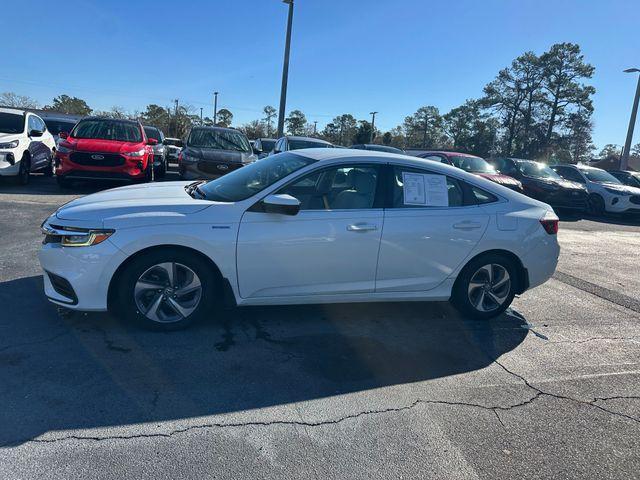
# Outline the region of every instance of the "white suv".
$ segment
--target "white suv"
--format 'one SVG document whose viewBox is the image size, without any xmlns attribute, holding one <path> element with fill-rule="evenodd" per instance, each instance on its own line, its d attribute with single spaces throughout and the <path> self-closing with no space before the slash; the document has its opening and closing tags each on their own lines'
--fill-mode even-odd
<svg viewBox="0 0 640 480">
<path fill-rule="evenodd" d="M 31 112 L 10 108 L 0 108 L 0 177 L 8 176 L 17 177 L 20 184 L 25 185 L 29 182 L 30 172 L 41 171 L 48 176 L 52 176 L 54 170 L 53 166 L 55 146 L 55 140 L 40 117 Z"/>
<path fill-rule="evenodd" d="M 635 213 L 640 212 L 640 189 L 625 185 L 618 179 L 605 170 L 581 164 L 577 165 L 555 165 L 550 167 L 566 180 L 574 181 L 586 186 L 589 196 L 589 206 L 592 214 L 600 215 L 606 212 L 615 213 Z"/>
</svg>

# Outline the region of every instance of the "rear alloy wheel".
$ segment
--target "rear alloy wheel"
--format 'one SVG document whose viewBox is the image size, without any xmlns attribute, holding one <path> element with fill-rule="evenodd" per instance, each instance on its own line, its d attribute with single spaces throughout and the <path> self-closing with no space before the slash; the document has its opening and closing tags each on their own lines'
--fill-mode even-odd
<svg viewBox="0 0 640 480">
<path fill-rule="evenodd" d="M 30 167 L 31 169 L 30 161 L 30 157 L 25 154 L 22 158 L 19 169 L 17 180 L 20 185 L 28 185 L 30 178 Z"/>
<path fill-rule="evenodd" d="M 120 313 L 147 328 L 155 330 L 175 330 L 185 328 L 206 312 L 210 312 L 216 285 L 215 277 L 207 266 L 198 258 L 185 252 L 170 253 L 165 251 L 156 251 L 134 260 L 127 268 L 123 274 L 121 285 L 118 295 L 118 309 Z"/>
<path fill-rule="evenodd" d="M 590 194 L 588 199 L 589 203 L 589 211 L 591 214 L 599 216 L 605 214 L 605 201 L 600 195 L 596 194 Z"/>
<path fill-rule="evenodd" d="M 508 308 L 514 298 L 517 279 L 516 270 L 511 261 L 499 255 L 491 255 L 481 257 L 471 262 L 461 273 L 455 284 L 452 299 L 454 306 L 464 313 L 474 318 L 485 319 L 495 317 Z"/>
</svg>

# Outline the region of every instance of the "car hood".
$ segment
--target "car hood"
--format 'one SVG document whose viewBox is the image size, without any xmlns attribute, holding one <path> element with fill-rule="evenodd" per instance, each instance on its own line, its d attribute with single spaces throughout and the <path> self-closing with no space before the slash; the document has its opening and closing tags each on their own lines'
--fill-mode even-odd
<svg viewBox="0 0 640 480">
<path fill-rule="evenodd" d="M 640 188 L 635 187 L 627 185 L 614 183 L 602 183 L 592 182 L 594 183 L 602 188 L 614 189 L 624 193 L 628 193 L 634 195 L 640 195 Z"/>
<path fill-rule="evenodd" d="M 165 217 L 169 219 L 173 217 L 180 217 L 200 211 L 210 206 L 212 202 L 194 199 L 187 194 L 184 187 L 191 182 L 169 182 L 134 185 L 107 190 L 76 199 L 60 207 L 55 214 L 58 219 L 90 223 L 97 226 L 103 226 L 109 220 L 129 218 L 152 218 Z"/>
<path fill-rule="evenodd" d="M 142 142 L 123 142 L 110 140 L 90 139 L 69 139 L 68 141 L 74 150 L 89 152 L 114 153 L 128 152 L 143 148 Z"/>
<path fill-rule="evenodd" d="M 494 182 L 499 184 L 508 185 L 518 185 L 520 182 L 512 177 L 506 175 L 495 173 L 496 174 L 486 173 L 473 173 L 476 175 Z"/>
<path fill-rule="evenodd" d="M 0 132 L 0 142 L 5 143 L 7 143 L 17 139 L 19 140 L 22 136 L 21 134 L 9 133 L 4 133 Z"/>
<path fill-rule="evenodd" d="M 555 185 L 565 189 L 586 191 L 585 187 L 579 183 L 563 179 L 559 180 L 553 179 L 544 179 L 532 177 L 526 177 L 526 176 L 522 178 L 526 182 L 535 184 L 540 185 Z"/>
<path fill-rule="evenodd" d="M 211 149 L 205 148 L 186 147 L 182 151 L 183 154 L 200 160 L 233 163 L 246 163 L 251 161 L 254 159 L 254 155 L 250 152 L 243 152 L 228 150 Z"/>
</svg>

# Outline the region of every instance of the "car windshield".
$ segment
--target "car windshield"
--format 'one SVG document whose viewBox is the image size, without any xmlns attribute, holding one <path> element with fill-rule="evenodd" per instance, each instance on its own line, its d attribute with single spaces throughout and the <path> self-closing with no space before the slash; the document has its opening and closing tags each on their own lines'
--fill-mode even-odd
<svg viewBox="0 0 640 480">
<path fill-rule="evenodd" d="M 589 168 L 587 169 L 580 169 L 581 172 L 586 176 L 588 180 L 598 183 L 606 183 L 623 184 L 620 180 L 604 170 L 593 168 Z"/>
<path fill-rule="evenodd" d="M 530 161 L 523 161 L 517 163 L 517 165 L 522 174 L 526 176 L 536 178 L 558 180 L 562 180 L 562 177 L 546 165 L 538 162 Z"/>
<path fill-rule="evenodd" d="M 199 148 L 206 148 L 222 150 L 230 150 L 244 152 L 251 152 L 250 145 L 246 137 L 239 132 L 228 130 L 221 130 L 201 128 L 191 131 L 187 144 L 189 146 Z"/>
<path fill-rule="evenodd" d="M 61 132 L 70 132 L 73 128 L 76 122 L 74 121 L 66 121 L 60 120 L 44 119 L 45 125 L 46 123 L 47 128 L 52 135 L 57 135 Z"/>
<path fill-rule="evenodd" d="M 450 156 L 449 158 L 454 166 L 468 172 L 475 173 L 482 173 L 493 174 L 497 172 L 493 166 L 483 159 L 479 157 L 467 156 Z"/>
<path fill-rule="evenodd" d="M 72 137 L 80 139 L 100 139 L 127 142 L 142 142 L 141 130 L 135 123 L 108 119 L 92 119 L 90 120 L 83 120 L 78 123 L 71 134 Z"/>
<path fill-rule="evenodd" d="M 0 132 L 5 133 L 21 133 L 24 129 L 24 116 L 20 114 L 8 113 L 0 112 Z"/>
<path fill-rule="evenodd" d="M 160 133 L 158 129 L 154 127 L 144 127 L 144 130 L 146 135 L 148 139 L 154 139 L 160 142 L 161 138 L 161 137 Z"/>
<path fill-rule="evenodd" d="M 263 160 L 248 165 L 200 186 L 199 190 L 208 201 L 234 202 L 246 199 L 294 172 L 316 161 L 315 160 L 294 154 L 285 152 L 280 154 L 267 157 Z"/>
<path fill-rule="evenodd" d="M 294 150 L 310 148 L 328 148 L 332 145 L 322 142 L 318 142 L 313 140 L 309 140 L 289 139 L 288 143 L 289 145 L 289 150 Z"/>
<path fill-rule="evenodd" d="M 277 140 L 266 140 L 262 139 L 261 142 L 262 150 L 263 152 L 267 152 L 272 151 L 275 145 L 276 141 Z"/>
</svg>

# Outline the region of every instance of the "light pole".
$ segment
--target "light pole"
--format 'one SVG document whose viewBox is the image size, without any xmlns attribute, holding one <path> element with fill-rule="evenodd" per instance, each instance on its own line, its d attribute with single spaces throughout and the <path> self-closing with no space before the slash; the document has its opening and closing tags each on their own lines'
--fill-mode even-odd
<svg viewBox="0 0 640 480">
<path fill-rule="evenodd" d="M 317 125 L 318 121 L 314 121 L 313 124 L 314 122 L 314 135 L 318 134 L 317 133 Z"/>
<path fill-rule="evenodd" d="M 200 107 L 200 123 L 203 124 L 203 107 Z"/>
<path fill-rule="evenodd" d="M 214 94 L 214 106 L 213 121 L 214 127 L 217 123 L 217 103 L 218 93 L 220 92 L 215 91 Z"/>
<path fill-rule="evenodd" d="M 292 0 L 281 0 L 288 5 L 288 15 L 286 37 L 283 68 L 281 91 L 279 110 L 277 134 L 278 138 L 283 136 L 284 131 L 284 127 L 286 100 L 288 75 L 291 35 L 294 1 Z"/>
<path fill-rule="evenodd" d="M 374 143 L 373 142 L 375 131 L 375 116 L 378 112 L 376 111 L 370 112 L 371 116 L 372 114 L 371 128 L 370 143 Z"/>
<path fill-rule="evenodd" d="M 640 74 L 639 76 L 631 114 L 625 145 L 622 154 L 620 162 L 620 170 L 628 170 L 628 163 L 633 135 L 640 98 Z M 635 73 L 640 72 L 640 69 L 636 68 L 631 68 L 623 71 L 626 73 Z"/>
</svg>

